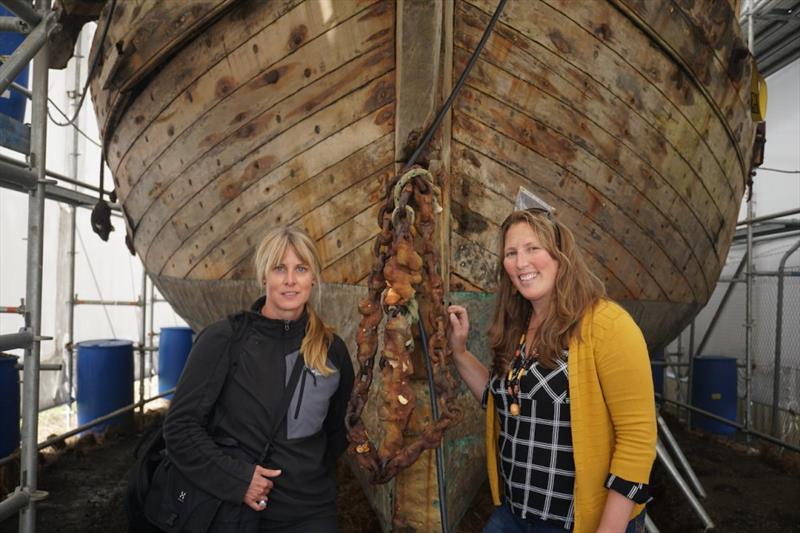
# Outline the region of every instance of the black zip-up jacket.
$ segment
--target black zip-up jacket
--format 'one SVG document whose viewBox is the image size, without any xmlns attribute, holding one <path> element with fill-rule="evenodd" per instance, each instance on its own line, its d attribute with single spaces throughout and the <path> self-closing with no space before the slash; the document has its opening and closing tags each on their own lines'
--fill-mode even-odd
<svg viewBox="0 0 800 533">
<path fill-rule="evenodd" d="M 308 318 L 305 314 L 296 321 L 272 320 L 259 314 L 264 302 L 263 296 L 250 310 L 211 325 L 199 335 L 191 351 L 164 424 L 164 434 L 168 454 L 176 466 L 199 487 L 225 502 L 242 505 L 242 512 L 250 511 L 242 502 L 264 448 L 273 422 L 281 414 L 276 412 L 301 345 Z M 354 378 L 353 368 L 345 343 L 335 335 L 328 352 L 328 366 L 337 370 L 327 377 L 304 367 L 285 418 L 278 430 L 263 467 L 283 470 L 274 482 L 266 510 L 257 514 L 271 522 L 287 522 L 335 513 L 335 461 L 347 445 L 344 418 Z"/>
</svg>

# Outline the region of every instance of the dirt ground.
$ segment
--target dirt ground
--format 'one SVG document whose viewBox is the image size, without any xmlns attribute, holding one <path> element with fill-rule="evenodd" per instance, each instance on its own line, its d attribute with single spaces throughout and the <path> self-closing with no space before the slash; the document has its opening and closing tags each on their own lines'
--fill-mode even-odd
<svg viewBox="0 0 800 533">
<path fill-rule="evenodd" d="M 702 502 L 720 532 L 800 532 L 800 454 L 761 447 L 757 450 L 745 444 L 686 431 L 673 420 L 670 425 L 709 495 Z M 122 533 L 128 530 L 122 503 L 127 477 L 140 433 L 110 435 L 102 445 L 90 437 L 69 448 L 42 456 L 43 465 L 40 475 L 40 486 L 50 492 L 50 497 L 38 505 L 38 533 Z M 648 507 L 651 518 L 662 533 L 689 533 L 703 531 L 702 524 L 665 470 L 657 462 L 652 481 L 654 500 Z M 340 527 L 344 533 L 371 533 L 379 531 L 378 523 L 353 475 L 342 463 L 338 469 L 339 489 Z M 480 532 L 492 510 L 487 488 L 483 488 L 454 533 Z M 18 532 L 16 517 L 0 522 L 0 533 Z M 13 472 L 6 472 L 5 478 L 17 478 Z M 760 446 L 756 440 L 752 446 Z"/>
</svg>

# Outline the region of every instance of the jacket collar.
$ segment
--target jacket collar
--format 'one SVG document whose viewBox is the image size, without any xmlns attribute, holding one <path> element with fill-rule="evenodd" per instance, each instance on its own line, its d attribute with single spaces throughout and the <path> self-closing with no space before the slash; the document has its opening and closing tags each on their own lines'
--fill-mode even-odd
<svg viewBox="0 0 800 533">
<path fill-rule="evenodd" d="M 308 321 L 308 315 L 306 309 L 298 319 L 289 321 L 285 320 L 268 318 L 261 314 L 261 310 L 266 300 L 266 296 L 262 296 L 251 306 L 250 310 L 245 313 L 250 324 L 259 331 L 271 337 L 277 337 L 290 338 L 304 335 Z"/>
</svg>

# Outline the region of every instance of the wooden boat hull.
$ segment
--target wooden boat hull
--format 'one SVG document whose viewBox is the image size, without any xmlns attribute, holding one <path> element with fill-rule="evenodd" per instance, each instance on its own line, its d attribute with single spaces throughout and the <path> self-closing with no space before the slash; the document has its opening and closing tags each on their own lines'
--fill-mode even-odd
<svg viewBox="0 0 800 533">
<path fill-rule="evenodd" d="M 356 304 L 372 262 L 372 243 L 378 231 L 376 216 L 385 184 L 416 145 L 471 55 L 495 7 L 495 0 L 428 2 L 369 0 L 195 0 L 184 2 L 136 0 L 117 4 L 105 44 L 96 41 L 92 52 L 101 54 L 100 69 L 92 81 L 92 96 L 132 243 L 161 292 L 190 324 L 199 327 L 250 302 L 257 293 L 250 259 L 264 229 L 284 222 L 303 226 L 318 243 L 324 262 L 326 316 L 346 334 L 357 324 Z M 706 304 L 727 255 L 749 168 L 754 130 L 750 112 L 752 60 L 741 42 L 735 8 L 726 0 L 614 0 L 576 3 L 565 0 L 511 1 L 426 157 L 443 190 L 445 213 L 441 221 L 442 267 L 454 299 L 472 300 L 482 318 L 491 304 L 483 294 L 494 289 L 498 230 L 521 185 L 557 208 L 560 217 L 574 229 L 594 271 L 605 280 L 610 295 L 625 304 L 642 327 L 651 347 L 663 346 Z M 371 493 L 385 526 L 435 529 L 435 475 L 429 453 L 391 488 Z M 448 438 L 449 457 L 467 465 L 483 452 L 476 415 Z M 454 467 L 452 520 L 457 520 L 477 482 Z M 413 503 L 423 486 L 426 505 Z M 428 417 L 420 407 L 412 426 Z"/>
</svg>

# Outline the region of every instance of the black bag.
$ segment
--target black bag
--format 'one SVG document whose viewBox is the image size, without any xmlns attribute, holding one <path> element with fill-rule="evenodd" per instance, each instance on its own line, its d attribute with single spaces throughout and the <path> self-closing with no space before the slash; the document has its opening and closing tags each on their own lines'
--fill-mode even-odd
<svg viewBox="0 0 800 533">
<path fill-rule="evenodd" d="M 160 423 L 142 438 L 134 453 L 135 463 L 129 475 L 126 498 L 124 502 L 129 526 L 129 533 L 158 533 L 161 531 L 148 521 L 144 513 L 144 502 L 155 472 L 164 457 L 165 444 L 162 431 L 162 424 Z"/>
<path fill-rule="evenodd" d="M 164 452 L 163 458 L 155 471 L 144 503 L 144 514 L 151 523 L 166 533 L 205 533 L 209 528 L 222 502 L 214 496 L 201 489 L 187 479 Z"/>
<path fill-rule="evenodd" d="M 143 445 L 144 451 L 137 461 L 134 471 L 137 492 L 133 495 L 138 501 L 143 512 L 137 517 L 143 521 L 143 529 L 133 529 L 135 523 L 131 520 L 131 531 L 152 531 L 154 526 L 167 533 L 205 533 L 209 528 L 223 501 L 210 494 L 190 481 L 170 459 L 166 450 L 160 425 L 159 430 L 154 438 Z M 302 353 L 298 355 L 278 410 L 279 416 L 273 424 L 259 462 L 263 463 L 268 453 L 277 431 L 285 417 L 304 364 Z M 131 493 L 131 489 L 129 484 L 129 500 Z M 129 510 L 129 518 L 133 517 Z"/>
</svg>

